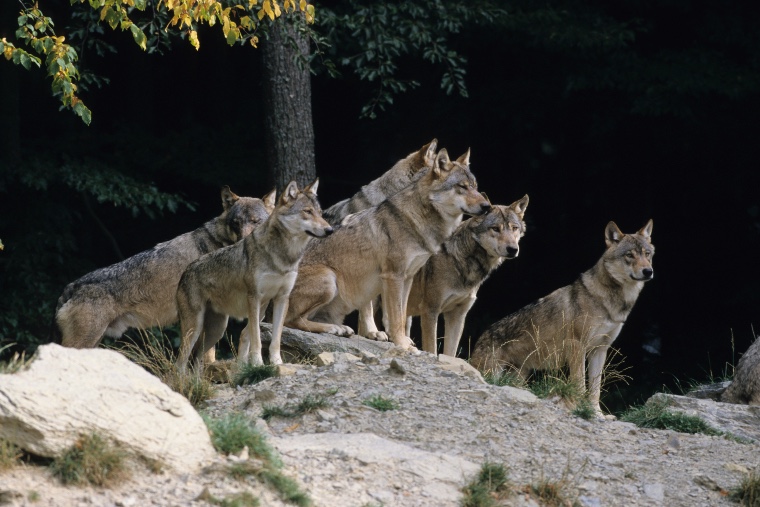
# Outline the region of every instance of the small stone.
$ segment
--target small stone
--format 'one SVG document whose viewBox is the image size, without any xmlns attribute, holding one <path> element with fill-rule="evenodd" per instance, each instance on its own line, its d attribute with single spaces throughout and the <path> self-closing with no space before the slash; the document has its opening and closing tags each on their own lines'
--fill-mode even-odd
<svg viewBox="0 0 760 507">
<path fill-rule="evenodd" d="M 395 358 L 391 360 L 390 369 L 393 372 L 401 374 L 406 374 L 407 372 L 406 368 Z"/>
<path fill-rule="evenodd" d="M 254 400 L 261 402 L 268 402 L 274 400 L 277 396 L 273 390 L 265 389 L 254 392 Z"/>
<path fill-rule="evenodd" d="M 664 488 L 663 484 L 659 483 L 654 483 L 650 484 L 645 484 L 643 488 L 644 489 L 644 493 L 647 497 L 657 501 L 661 501 L 664 500 Z"/>
<path fill-rule="evenodd" d="M 323 352 L 318 354 L 316 358 L 316 362 L 317 366 L 326 366 L 335 363 L 335 355 L 331 352 Z"/>
<path fill-rule="evenodd" d="M 668 437 L 667 441 L 667 445 L 671 448 L 675 450 L 680 450 L 681 446 L 680 440 L 677 435 L 673 434 Z"/>
</svg>

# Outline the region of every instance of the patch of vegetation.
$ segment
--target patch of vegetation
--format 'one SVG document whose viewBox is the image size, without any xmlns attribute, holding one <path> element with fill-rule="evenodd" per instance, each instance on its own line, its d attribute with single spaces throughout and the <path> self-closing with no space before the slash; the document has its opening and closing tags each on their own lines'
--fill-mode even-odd
<svg viewBox="0 0 760 507">
<path fill-rule="evenodd" d="M 587 396 L 583 396 L 578 402 L 572 413 L 577 416 L 585 420 L 591 420 L 595 417 L 595 413 L 594 408 L 590 402 Z"/>
<path fill-rule="evenodd" d="M 649 400 L 644 406 L 637 407 L 632 407 L 621 415 L 621 420 L 625 422 L 631 422 L 642 428 L 665 429 L 691 434 L 700 433 L 708 435 L 723 436 L 724 432 L 715 429 L 700 417 L 688 415 L 681 412 L 676 412 L 668 410 L 668 402 L 664 399 Z"/>
<path fill-rule="evenodd" d="M 276 366 L 271 364 L 265 365 L 254 365 L 249 362 L 247 363 L 243 364 L 234 376 L 232 381 L 233 385 L 238 386 L 251 384 L 256 384 L 268 378 L 275 377 L 279 374 Z"/>
<path fill-rule="evenodd" d="M 760 473 L 756 470 L 751 472 L 746 476 L 744 478 L 739 486 L 731 492 L 731 498 L 746 507 L 760 507 Z"/>
<path fill-rule="evenodd" d="M 510 491 L 510 486 L 507 468 L 502 464 L 486 462 L 481 467 L 477 477 L 463 488 L 463 497 L 461 503 L 462 507 L 495 507 L 501 499 L 506 498 Z"/>
<path fill-rule="evenodd" d="M 210 502 L 221 507 L 259 507 L 260 503 L 259 499 L 248 492 L 241 492 L 224 498 L 217 501 Z"/>
<path fill-rule="evenodd" d="M 238 454 L 247 446 L 250 455 L 258 458 L 266 462 L 279 465 L 279 461 L 272 447 L 267 443 L 265 438 L 256 427 L 251 419 L 240 413 L 231 413 L 220 419 L 203 418 L 211 434 L 212 443 L 217 451 L 226 454 Z"/>
<path fill-rule="evenodd" d="M 0 439 L 0 471 L 12 468 L 20 463 L 20 459 L 22 455 L 21 449 L 13 443 L 2 439 Z"/>
<path fill-rule="evenodd" d="M 184 371 L 179 369 L 175 364 L 174 353 L 169 339 L 162 331 L 157 334 L 150 330 L 141 332 L 139 340 L 131 341 L 127 339 L 117 342 L 116 350 L 157 377 L 174 391 L 186 397 L 196 409 L 215 394 L 212 382 L 203 376 L 202 372 L 190 366 Z"/>
<path fill-rule="evenodd" d="M 13 374 L 25 368 L 31 360 L 26 358 L 25 351 L 20 352 L 14 352 L 13 355 L 8 360 L 0 361 L 0 374 Z M 0 355 L 5 350 L 15 344 L 8 344 L 0 348 Z"/>
<path fill-rule="evenodd" d="M 96 433 L 88 436 L 83 436 L 67 452 L 53 460 L 50 466 L 51 472 L 65 484 L 84 485 L 88 484 L 98 486 L 108 487 L 118 483 L 127 477 L 126 460 L 126 454 L 121 450 L 112 446 L 103 438 Z"/>
<path fill-rule="evenodd" d="M 568 462 L 561 476 L 557 479 L 550 479 L 545 476 L 543 470 L 538 480 L 530 484 L 523 487 L 522 491 L 537 501 L 541 506 L 550 507 L 561 507 L 577 505 L 577 498 L 574 498 L 574 487 L 570 470 L 570 459 L 568 456 Z M 579 477 L 589 461 L 585 460 L 575 476 Z"/>
<path fill-rule="evenodd" d="M 297 404 L 287 404 L 284 406 L 270 406 L 268 405 L 263 407 L 261 417 L 267 421 L 273 417 L 292 418 L 316 411 L 318 409 L 329 407 L 329 402 L 322 396 L 315 396 L 307 395 L 302 401 Z"/>
<path fill-rule="evenodd" d="M 577 403 L 584 398 L 584 387 L 570 380 L 568 376 L 561 371 L 547 371 L 545 372 L 539 372 L 536 379 L 530 383 L 529 388 L 531 392 L 540 398 L 548 398 L 553 396 L 557 396 L 571 403 Z"/>
<path fill-rule="evenodd" d="M 34 490 L 32 490 L 28 492 L 27 496 L 27 500 L 33 503 L 38 502 L 40 499 L 40 493 Z"/>
<path fill-rule="evenodd" d="M 362 404 L 373 408 L 382 412 L 393 410 L 400 408 L 400 404 L 395 400 L 391 398 L 386 398 L 381 395 L 376 395 L 368 398 L 363 401 Z"/>
<path fill-rule="evenodd" d="M 483 377 L 486 382 L 492 385 L 499 386 L 507 386 L 521 388 L 525 388 L 527 384 L 525 380 L 513 370 L 505 370 L 497 374 L 490 370 L 483 374 Z"/>
</svg>

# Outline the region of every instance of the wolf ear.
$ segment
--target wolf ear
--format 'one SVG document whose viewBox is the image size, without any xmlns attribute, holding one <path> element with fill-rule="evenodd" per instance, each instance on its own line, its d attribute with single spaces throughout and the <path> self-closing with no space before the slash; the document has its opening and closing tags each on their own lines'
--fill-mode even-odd
<svg viewBox="0 0 760 507">
<path fill-rule="evenodd" d="M 310 193 L 314 195 L 315 197 L 317 194 L 317 190 L 319 183 L 319 178 L 317 177 L 312 183 L 306 186 L 303 190 L 306 193 Z"/>
<path fill-rule="evenodd" d="M 267 212 L 271 214 L 275 206 L 276 202 L 276 188 L 275 188 L 264 196 L 262 200 Z"/>
<path fill-rule="evenodd" d="M 613 221 L 610 221 L 607 225 L 605 231 L 605 240 L 608 247 L 612 246 L 620 241 L 624 235 Z"/>
<path fill-rule="evenodd" d="M 529 196 L 526 194 L 520 199 L 511 204 L 510 206 L 520 217 L 522 219 L 525 211 L 529 202 Z"/>
<path fill-rule="evenodd" d="M 228 210 L 233 204 L 239 200 L 239 197 L 230 190 L 229 186 L 225 185 L 221 191 L 221 197 L 223 206 L 223 210 Z"/>
<path fill-rule="evenodd" d="M 648 240 L 652 237 L 651 236 L 653 225 L 653 221 L 654 220 L 650 219 L 645 226 L 636 233 L 644 237 Z"/>
<path fill-rule="evenodd" d="M 466 152 L 457 159 L 456 161 L 461 164 L 469 167 L 470 163 L 470 148 L 468 148 Z"/>
<path fill-rule="evenodd" d="M 297 185 L 295 181 L 290 181 L 290 182 L 283 193 L 280 198 L 280 204 L 285 204 L 292 200 L 296 198 L 298 194 L 298 189 Z"/>
<path fill-rule="evenodd" d="M 447 172 L 451 163 L 451 162 L 446 149 L 442 148 L 436 156 L 435 161 L 433 167 L 433 173 L 436 177 L 440 177 L 442 171 Z"/>
<path fill-rule="evenodd" d="M 431 142 L 421 148 L 418 153 L 424 166 L 427 167 L 432 167 L 435 161 L 437 144 L 438 140 L 434 138 Z"/>
</svg>

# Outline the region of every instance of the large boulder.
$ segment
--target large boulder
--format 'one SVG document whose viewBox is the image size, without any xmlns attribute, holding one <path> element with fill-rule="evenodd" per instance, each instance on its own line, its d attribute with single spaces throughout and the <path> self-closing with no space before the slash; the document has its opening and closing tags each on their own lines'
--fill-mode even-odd
<svg viewBox="0 0 760 507">
<path fill-rule="evenodd" d="M 748 349 L 742 356 L 739 361 L 736 368 L 733 380 L 721 397 L 721 401 L 732 403 L 755 405 L 760 405 L 760 339 L 755 339 Z"/>
<path fill-rule="evenodd" d="M 16 373 L 0 375 L 0 438 L 10 441 L 34 455 L 56 457 L 74 444 L 80 436 L 97 433 L 128 451 L 179 470 L 189 471 L 196 470 L 214 459 L 215 453 L 205 423 L 185 398 L 172 390 L 155 377 L 117 352 L 104 349 L 72 349 L 50 344 L 39 347 L 27 368 Z"/>
</svg>

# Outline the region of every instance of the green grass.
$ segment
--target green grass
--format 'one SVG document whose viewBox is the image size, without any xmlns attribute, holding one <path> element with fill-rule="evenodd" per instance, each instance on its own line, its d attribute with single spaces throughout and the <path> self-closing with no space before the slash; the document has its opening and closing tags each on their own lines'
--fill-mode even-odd
<svg viewBox="0 0 760 507">
<path fill-rule="evenodd" d="M 224 418 L 214 419 L 203 417 L 211 434 L 212 445 L 220 452 L 226 454 L 239 454 L 247 445 L 250 456 L 254 456 L 266 462 L 278 464 L 279 460 L 271 446 L 267 442 L 265 436 L 260 433 L 251 419 L 240 413 L 226 415 Z"/>
<path fill-rule="evenodd" d="M 250 363 L 244 363 L 235 374 L 232 381 L 233 385 L 238 386 L 258 383 L 268 378 L 276 377 L 278 373 L 277 367 L 274 365 L 254 365 Z"/>
<path fill-rule="evenodd" d="M 486 382 L 492 385 L 499 386 L 507 386 L 521 388 L 525 388 L 528 383 L 513 370 L 505 370 L 497 374 L 492 371 L 488 371 L 483 374 L 483 377 Z"/>
<path fill-rule="evenodd" d="M 8 360 L 0 361 L 0 374 L 12 374 L 22 370 L 30 363 L 30 359 L 26 359 L 25 352 L 20 353 L 16 352 Z M 10 343 L 0 348 L 0 354 L 14 344 Z"/>
<path fill-rule="evenodd" d="M 724 432 L 718 430 L 709 425 L 708 423 L 699 417 L 685 414 L 668 410 L 668 405 L 667 400 L 650 400 L 645 405 L 638 407 L 633 407 L 622 414 L 620 419 L 625 422 L 630 422 L 635 424 L 640 427 L 658 429 L 667 429 L 679 432 L 692 434 L 699 433 L 708 435 L 721 436 L 725 435 Z"/>
<path fill-rule="evenodd" d="M 115 485 L 127 477 L 126 462 L 126 454 L 121 450 L 110 445 L 107 441 L 97 434 L 92 434 L 80 438 L 75 445 L 60 456 L 54 459 L 50 466 L 51 472 L 65 484 L 102 486 L 107 487 Z"/>
<path fill-rule="evenodd" d="M 265 438 L 257 429 L 251 420 L 242 414 L 229 414 L 223 418 L 215 419 L 203 417 L 210 431 L 213 445 L 220 452 L 227 454 L 238 453 L 247 445 L 250 456 L 257 458 L 259 461 L 248 460 L 231 463 L 227 468 L 229 475 L 237 479 L 243 479 L 250 476 L 254 476 L 275 490 L 282 500 L 300 507 L 306 507 L 311 505 L 311 500 L 307 494 L 303 492 L 295 481 L 282 474 L 282 463 L 272 447 L 267 443 Z M 230 504 L 225 505 L 239 505 L 244 506 L 252 504 Z"/>
<path fill-rule="evenodd" d="M 578 402 L 576 406 L 572 411 L 573 415 L 575 415 L 585 420 L 590 420 L 594 419 L 595 415 L 594 408 L 586 396 L 583 396 Z"/>
<path fill-rule="evenodd" d="M 362 404 L 373 408 L 382 412 L 393 410 L 400 408 L 400 404 L 395 400 L 391 398 L 386 398 L 380 395 L 375 395 L 364 400 Z"/>
<path fill-rule="evenodd" d="M 731 492 L 731 498 L 745 507 L 760 507 L 760 474 L 756 471 L 752 471 L 744 478 L 739 486 Z"/>
<path fill-rule="evenodd" d="M 539 398 L 547 398 L 555 396 L 572 403 L 577 403 L 585 396 L 584 387 L 570 380 L 567 375 L 560 371 L 548 371 L 544 372 L 539 372 L 535 380 L 530 383 L 529 390 Z"/>
<path fill-rule="evenodd" d="M 486 462 L 482 466 L 477 476 L 468 484 L 463 489 L 464 494 L 461 503 L 462 507 L 494 507 L 498 505 L 498 501 L 509 494 L 510 486 L 507 468 L 502 464 Z"/>
<path fill-rule="evenodd" d="M 263 407 L 261 417 L 267 421 L 273 417 L 292 418 L 316 411 L 318 409 L 329 407 L 329 403 L 324 396 L 315 396 L 307 395 L 302 401 L 297 404 L 288 404 L 284 406 L 273 406 L 267 405 Z"/>
<path fill-rule="evenodd" d="M 0 439 L 0 471 L 12 468 L 20 463 L 20 459 L 22 455 L 21 449 L 13 443 L 2 439 Z"/>
</svg>

